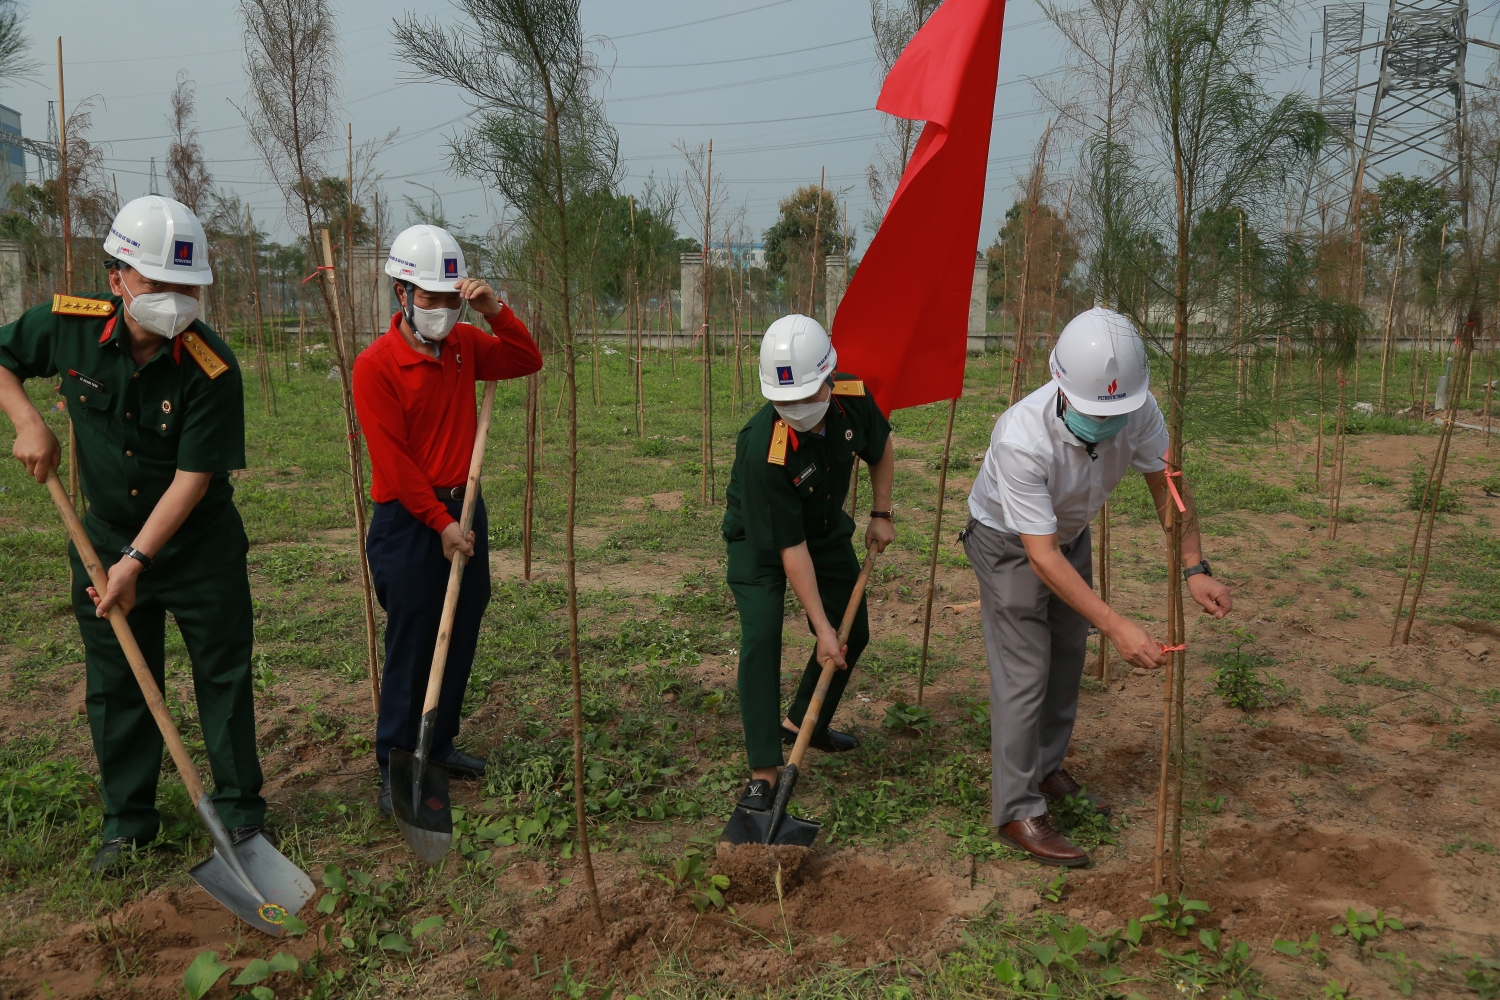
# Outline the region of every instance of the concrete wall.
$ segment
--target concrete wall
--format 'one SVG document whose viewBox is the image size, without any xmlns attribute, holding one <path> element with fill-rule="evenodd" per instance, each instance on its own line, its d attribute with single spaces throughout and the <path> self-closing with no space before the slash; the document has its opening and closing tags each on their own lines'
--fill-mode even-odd
<svg viewBox="0 0 1500 1000">
<path fill-rule="evenodd" d="M 681 270 L 681 282 L 680 329 L 681 333 L 690 337 L 696 337 L 699 333 L 704 321 L 702 298 L 703 272 L 703 255 L 699 253 L 683 253 L 680 258 Z"/>
<path fill-rule="evenodd" d="M 18 319 L 24 310 L 23 301 L 24 256 L 21 244 L 11 241 L 0 241 L 0 325 L 8 324 Z"/>
</svg>

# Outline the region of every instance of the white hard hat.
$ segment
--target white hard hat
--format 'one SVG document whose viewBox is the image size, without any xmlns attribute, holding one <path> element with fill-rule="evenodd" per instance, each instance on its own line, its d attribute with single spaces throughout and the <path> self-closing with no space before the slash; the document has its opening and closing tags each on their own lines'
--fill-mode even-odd
<svg viewBox="0 0 1500 1000">
<path fill-rule="evenodd" d="M 214 282 L 209 262 L 207 237 L 201 222 L 188 207 L 172 199 L 156 195 L 149 195 L 131 200 L 121 208 L 112 222 L 103 245 L 105 252 L 130 266 L 151 280 L 176 284 L 206 286 Z"/>
<path fill-rule="evenodd" d="M 1051 373 L 1066 395 L 1069 404 L 1083 414 L 1102 417 L 1132 412 L 1144 404 L 1149 391 L 1150 370 L 1144 342 L 1131 321 L 1122 314 L 1103 307 L 1095 307 L 1078 315 L 1065 326 L 1049 359 Z"/>
<path fill-rule="evenodd" d="M 385 270 L 386 274 L 430 292 L 453 292 L 458 281 L 468 277 L 465 258 L 460 246 L 451 234 L 443 228 L 428 224 L 422 224 L 407 228 L 393 239 Z"/>
<path fill-rule="evenodd" d="M 820 383 L 834 372 L 838 357 L 824 328 L 811 317 L 793 314 L 782 317 L 771 324 L 763 337 L 760 354 L 760 382 L 763 395 L 770 401 L 792 401 L 805 398 L 815 393 Z"/>
</svg>

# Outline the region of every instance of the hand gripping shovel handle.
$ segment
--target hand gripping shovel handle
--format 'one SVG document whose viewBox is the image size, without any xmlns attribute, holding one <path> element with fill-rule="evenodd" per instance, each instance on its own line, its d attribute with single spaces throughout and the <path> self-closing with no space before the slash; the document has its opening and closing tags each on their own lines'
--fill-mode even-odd
<svg viewBox="0 0 1500 1000">
<path fill-rule="evenodd" d="M 129 625 L 124 611 L 116 604 L 109 612 L 110 623 L 166 744 L 174 763 L 196 809 L 210 835 L 217 852 L 235 875 L 260 903 L 266 901 L 244 870 L 233 847 L 229 834 L 210 799 L 205 793 L 202 782 Z M 108 577 L 57 474 L 54 470 L 46 480 L 49 491 L 64 521 L 66 528 L 96 591 L 102 596 L 108 591 Z"/>
<path fill-rule="evenodd" d="M 797 738 L 777 790 L 777 794 L 773 804 L 767 843 L 774 843 L 797 779 L 802 761 L 818 719 L 836 667 L 832 657 L 822 660 L 821 674 L 800 725 Z M 859 608 L 863 600 L 871 572 L 880 552 L 872 545 L 867 550 L 867 555 L 844 613 L 838 634 L 838 643 L 841 648 L 846 644 Z"/>
<path fill-rule="evenodd" d="M 418 764 L 414 771 L 417 779 L 412 790 L 414 806 L 420 795 L 420 776 L 426 765 L 431 746 L 432 732 L 451 640 L 461 582 L 468 557 L 456 550 L 453 555 L 436 644 L 424 701 L 416 755 Z M 488 380 L 485 384 L 459 525 L 461 536 L 466 538 L 471 528 L 479 487 L 488 434 L 493 412 L 496 382 Z"/>
</svg>

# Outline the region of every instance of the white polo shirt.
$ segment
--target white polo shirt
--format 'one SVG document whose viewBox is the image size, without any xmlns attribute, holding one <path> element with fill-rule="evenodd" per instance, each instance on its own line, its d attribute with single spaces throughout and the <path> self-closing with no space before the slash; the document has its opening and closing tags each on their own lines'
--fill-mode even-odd
<svg viewBox="0 0 1500 1000">
<path fill-rule="evenodd" d="M 1063 545 L 1071 542 L 1081 534 L 1129 469 L 1153 473 L 1163 470 L 1170 437 L 1156 399 L 1148 394 L 1143 405 L 1129 414 L 1127 426 L 1115 436 L 1094 446 L 1097 458 L 1091 458 L 1084 443 L 1073 434 L 1057 414 L 1058 383 L 1054 380 L 1039 388 L 999 416 L 983 464 L 968 499 L 970 514 L 980 523 L 1007 534 L 1056 535 Z"/>
</svg>

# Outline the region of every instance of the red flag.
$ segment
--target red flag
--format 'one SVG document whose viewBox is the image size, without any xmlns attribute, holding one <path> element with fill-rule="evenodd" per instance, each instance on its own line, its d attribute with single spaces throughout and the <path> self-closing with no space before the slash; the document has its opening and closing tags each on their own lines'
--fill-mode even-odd
<svg viewBox="0 0 1500 1000">
<path fill-rule="evenodd" d="M 860 375 L 884 412 L 960 396 L 967 348 L 968 313 L 982 205 L 998 67 L 1004 0 L 946 0 L 912 39 L 885 80 L 877 108 L 898 117 L 927 121 L 882 224 L 862 261 L 837 312 L 833 332 L 839 368 Z"/>
</svg>

